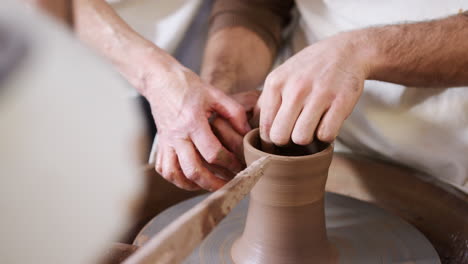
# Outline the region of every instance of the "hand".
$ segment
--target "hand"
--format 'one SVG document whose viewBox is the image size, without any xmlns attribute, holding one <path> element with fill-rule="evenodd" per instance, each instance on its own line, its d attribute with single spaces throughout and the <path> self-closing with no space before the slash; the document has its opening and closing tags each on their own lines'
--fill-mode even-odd
<svg viewBox="0 0 468 264">
<path fill-rule="evenodd" d="M 353 35 L 349 33 L 344 33 L 319 42 L 306 48 L 291 58 L 268 75 L 265 83 L 264 90 L 259 101 L 260 115 L 260 132 L 262 140 L 279 145 L 286 145 L 292 140 L 295 144 L 304 145 L 308 144 L 314 139 L 314 135 L 321 141 L 330 142 L 335 139 L 343 122 L 351 113 L 363 89 L 364 82 L 367 76 L 367 65 L 359 52 L 359 47 L 353 44 Z"/>
<path fill-rule="evenodd" d="M 234 154 L 225 148 L 211 130 L 208 119 L 211 115 L 215 113 L 225 118 L 238 134 L 243 135 L 250 130 L 244 108 L 226 95 L 203 81 L 195 74 L 176 62 L 170 62 L 146 77 L 144 93 L 151 105 L 158 132 L 156 164 L 156 170 L 167 180 L 172 182 L 179 187 L 190 190 L 194 190 L 200 187 L 212 191 L 218 189 L 224 185 L 227 181 L 214 175 L 211 171 L 207 169 L 206 164 L 214 165 L 236 173 L 242 169 L 242 164 Z"/>
<path fill-rule="evenodd" d="M 215 134 L 225 147 L 230 151 L 235 154 L 238 159 L 242 161 L 244 156 L 243 153 L 243 135 L 237 132 L 231 125 L 227 120 L 222 117 L 217 117 L 212 121 L 211 125 Z M 253 90 L 252 91 L 242 92 L 235 94 L 231 96 L 235 101 L 244 107 L 244 109 L 248 116 L 253 115 L 253 111 L 261 91 Z"/>
</svg>

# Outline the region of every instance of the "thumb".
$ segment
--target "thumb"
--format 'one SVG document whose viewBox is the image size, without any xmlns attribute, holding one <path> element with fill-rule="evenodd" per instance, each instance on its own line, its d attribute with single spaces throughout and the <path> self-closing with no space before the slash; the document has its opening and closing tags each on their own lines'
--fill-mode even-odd
<svg viewBox="0 0 468 264">
<path fill-rule="evenodd" d="M 251 130 L 244 107 L 219 90 L 213 88 L 209 90 L 210 96 L 209 102 L 212 110 L 219 114 L 228 121 L 237 132 L 243 135 Z"/>
</svg>

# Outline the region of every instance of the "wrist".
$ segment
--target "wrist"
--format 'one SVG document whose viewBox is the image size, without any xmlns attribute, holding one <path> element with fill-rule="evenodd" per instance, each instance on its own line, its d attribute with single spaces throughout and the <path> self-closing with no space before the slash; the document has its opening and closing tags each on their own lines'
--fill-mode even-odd
<svg viewBox="0 0 468 264">
<path fill-rule="evenodd" d="M 273 60 L 271 51 L 262 39 L 255 33 L 243 27 L 229 27 L 216 32 L 209 37 L 205 50 L 202 67 L 201 77 L 216 88 L 228 93 L 237 93 L 243 91 L 252 90 L 258 87 L 264 80 L 270 69 Z M 242 39 L 241 43 L 236 40 Z"/>
<path fill-rule="evenodd" d="M 357 66 L 361 71 L 363 78 L 368 79 L 374 79 L 375 76 L 379 68 L 382 67 L 381 59 L 381 55 L 378 48 L 378 43 L 376 43 L 375 33 L 372 28 L 364 29 L 341 33 L 342 41 L 349 50 L 353 57 L 352 59 L 356 62 Z"/>
<path fill-rule="evenodd" d="M 384 27 L 379 27 L 362 29 L 354 32 L 357 34 L 356 41 L 356 45 L 359 49 L 358 55 L 361 59 L 361 63 L 365 69 L 366 79 L 375 80 L 381 80 L 390 69 L 391 71 L 394 62 L 386 55 L 386 51 L 394 44 L 389 44 L 392 40 L 396 38 L 395 34 L 398 35 L 399 28 L 395 27 L 388 26 Z"/>
<path fill-rule="evenodd" d="M 156 90 L 159 85 L 154 85 L 155 82 L 164 82 L 163 79 L 179 71 L 183 66 L 179 63 L 171 56 L 164 51 L 153 45 L 144 49 L 140 49 L 131 61 L 128 66 L 131 67 L 132 75 L 129 79 L 132 84 L 138 91 L 141 94 L 148 99 L 153 97 L 159 93 Z"/>
<path fill-rule="evenodd" d="M 222 69 L 222 67 L 214 67 L 211 69 L 204 67 L 201 73 L 201 79 L 208 83 L 212 86 L 222 91 L 227 94 L 232 94 L 238 92 L 239 88 L 237 84 L 237 73 L 233 71 L 227 70 Z"/>
</svg>

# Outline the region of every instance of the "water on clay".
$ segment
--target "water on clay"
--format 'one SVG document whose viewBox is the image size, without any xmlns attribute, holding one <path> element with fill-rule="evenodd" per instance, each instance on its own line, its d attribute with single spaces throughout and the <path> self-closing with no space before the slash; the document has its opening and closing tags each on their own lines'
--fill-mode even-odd
<svg viewBox="0 0 468 264">
<path fill-rule="evenodd" d="M 327 231 L 328 237 L 332 244 L 337 248 L 339 256 L 338 263 L 349 264 L 409 263 L 416 264 L 439 264 L 440 260 L 435 250 L 428 240 L 415 228 L 398 217 L 390 214 L 374 205 L 351 198 L 336 194 L 326 193 L 325 200 Z M 193 252 L 184 263 L 193 264 L 233 264 L 230 252 L 233 243 L 243 232 L 248 206 L 248 198 L 246 198 L 223 220 Z M 133 244 L 140 246 L 147 240 L 142 238 L 152 237 L 182 214 L 204 199 L 208 195 L 202 195 L 182 202 L 166 210 L 160 214 L 141 230 Z"/>
</svg>

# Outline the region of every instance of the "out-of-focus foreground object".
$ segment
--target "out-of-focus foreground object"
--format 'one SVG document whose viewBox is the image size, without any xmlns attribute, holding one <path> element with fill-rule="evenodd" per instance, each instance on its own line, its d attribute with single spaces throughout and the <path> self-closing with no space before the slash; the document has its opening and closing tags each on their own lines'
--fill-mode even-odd
<svg viewBox="0 0 468 264">
<path fill-rule="evenodd" d="M 3 0 L 0 6 L 0 60 L 1 64 L 0 95 L 0 263 L 95 263 L 125 227 L 141 187 L 136 148 L 142 126 L 136 106 L 128 98 L 127 85 L 111 67 L 97 58 L 77 42 L 71 34 L 45 16 L 27 12 L 19 2 L 12 0 Z"/>
<path fill-rule="evenodd" d="M 19 62 L 25 57 L 27 49 L 27 44 L 26 40 L 22 34 L 14 31 L 14 27 L 9 26 L 5 24 L 0 24 L 0 82 L 7 78 L 7 77 L 15 68 L 19 66 Z"/>
</svg>

